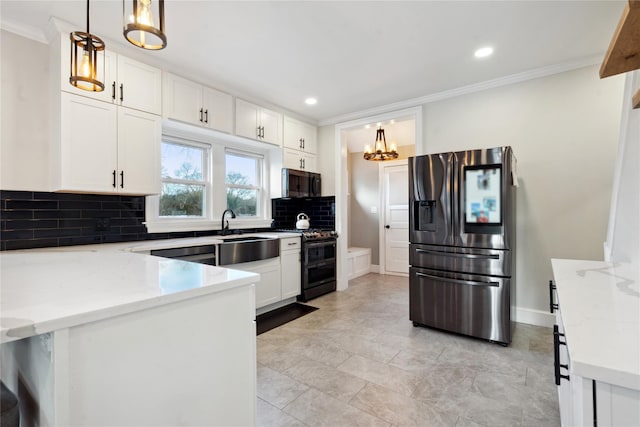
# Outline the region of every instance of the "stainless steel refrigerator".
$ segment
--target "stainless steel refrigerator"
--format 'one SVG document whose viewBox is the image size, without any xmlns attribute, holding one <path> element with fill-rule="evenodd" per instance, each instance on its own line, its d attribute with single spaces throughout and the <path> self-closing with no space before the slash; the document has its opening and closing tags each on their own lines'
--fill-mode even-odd
<svg viewBox="0 0 640 427">
<path fill-rule="evenodd" d="M 516 237 L 515 222 L 516 204 L 515 191 L 517 180 L 515 173 L 516 162 L 511 146 L 409 157 L 410 201 L 410 318 L 415 326 L 422 325 L 485 339 L 507 345 L 511 342 L 512 330 L 511 312 L 515 302 L 515 255 Z"/>
</svg>

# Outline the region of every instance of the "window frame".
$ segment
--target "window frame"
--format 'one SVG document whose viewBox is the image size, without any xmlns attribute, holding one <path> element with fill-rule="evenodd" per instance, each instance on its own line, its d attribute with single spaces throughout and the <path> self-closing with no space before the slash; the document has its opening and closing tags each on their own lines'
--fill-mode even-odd
<svg viewBox="0 0 640 427">
<path fill-rule="evenodd" d="M 211 148 L 209 145 L 191 141 L 186 141 L 175 137 L 163 136 L 161 144 L 165 143 L 200 149 L 203 153 L 202 170 L 202 179 L 198 181 L 174 178 L 166 178 L 161 175 L 161 192 L 158 199 L 158 218 L 162 220 L 193 220 L 206 219 L 210 220 L 208 213 L 210 210 L 212 189 L 211 170 Z M 202 216 L 196 216 L 180 215 L 172 216 L 162 216 L 159 211 L 160 207 L 160 198 L 162 193 L 163 183 L 190 185 L 195 185 L 204 186 L 203 195 Z"/>
<path fill-rule="evenodd" d="M 163 125 L 162 139 L 159 143 L 165 142 L 183 144 L 208 149 L 208 159 L 205 163 L 208 183 L 205 193 L 205 215 L 201 217 L 160 217 L 159 212 L 160 194 L 146 196 L 145 217 L 145 225 L 149 233 L 158 233 L 221 230 L 221 214 L 226 208 L 226 150 L 263 158 L 261 168 L 261 199 L 258 203 L 259 216 L 253 217 L 239 217 L 235 219 L 228 218 L 231 229 L 254 228 L 267 228 L 271 226 L 271 180 L 275 178 L 275 167 L 279 175 L 281 163 L 281 147 L 247 139 L 216 131 L 202 129 L 172 121 L 165 121 Z M 162 184 L 162 176 L 160 171 L 158 178 L 161 188 Z"/>
<path fill-rule="evenodd" d="M 231 188 L 253 190 L 257 190 L 256 205 L 256 216 L 241 216 L 237 213 L 236 220 L 239 222 L 258 219 L 264 217 L 265 193 L 266 189 L 264 184 L 265 180 L 265 156 L 261 154 L 225 147 L 225 202 L 227 195 L 227 190 Z M 229 154 L 239 157 L 249 158 L 256 160 L 256 180 L 258 180 L 257 185 L 228 184 L 227 179 L 226 156 Z M 227 203 L 224 204 L 227 209 L 229 208 Z"/>
</svg>

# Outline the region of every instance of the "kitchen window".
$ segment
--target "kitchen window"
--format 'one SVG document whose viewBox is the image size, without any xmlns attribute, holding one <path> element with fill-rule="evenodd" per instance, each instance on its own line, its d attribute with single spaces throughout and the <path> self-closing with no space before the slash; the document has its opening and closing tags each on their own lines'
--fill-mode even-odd
<svg viewBox="0 0 640 427">
<path fill-rule="evenodd" d="M 263 156 L 235 151 L 227 150 L 225 156 L 225 178 L 227 205 L 227 209 L 232 209 L 239 218 L 246 217 L 259 217 L 261 213 L 260 208 L 262 205 L 262 182 Z"/>
<path fill-rule="evenodd" d="M 194 217 L 201 218 L 205 217 L 207 199 L 208 179 L 207 169 L 209 150 L 205 148 L 182 143 L 163 141 L 161 147 L 161 162 L 162 188 L 159 203 L 159 217 Z"/>
<path fill-rule="evenodd" d="M 230 135 L 210 131 L 205 133 L 172 123 L 164 123 L 161 145 L 161 195 L 146 196 L 145 224 L 149 233 L 220 230 L 221 224 L 221 214 L 227 208 L 233 209 L 236 214 L 236 219 L 228 218 L 232 229 L 271 227 L 270 177 L 280 170 L 281 148 L 258 142 L 249 141 Z"/>
</svg>

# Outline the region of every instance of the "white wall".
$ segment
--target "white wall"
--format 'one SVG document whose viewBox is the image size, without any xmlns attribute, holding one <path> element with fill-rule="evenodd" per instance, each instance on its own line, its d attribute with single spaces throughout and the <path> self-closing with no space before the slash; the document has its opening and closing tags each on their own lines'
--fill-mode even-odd
<svg viewBox="0 0 640 427">
<path fill-rule="evenodd" d="M 332 196 L 336 194 L 335 189 L 336 182 L 335 169 L 335 127 L 331 125 L 319 127 L 318 132 L 317 161 L 319 172 L 321 173 L 322 183 L 322 196 Z"/>
<path fill-rule="evenodd" d="M 616 178 L 609 222 L 608 238 L 605 247 L 605 256 L 612 261 L 634 263 L 637 271 L 640 266 L 640 109 L 632 109 L 630 99 L 640 88 L 640 71 L 627 73 L 623 102 L 622 124 L 616 169 Z"/>
<path fill-rule="evenodd" d="M 602 260 L 619 132 L 623 78 L 615 77 L 600 81 L 597 67 L 594 66 L 424 105 L 424 140 L 416 148 L 417 154 L 511 145 L 518 160 L 517 222 L 517 307 L 527 310 L 548 312 L 548 281 L 552 276 L 549 258 L 569 258 Z"/>
<path fill-rule="evenodd" d="M 50 137 L 50 102 L 49 55 L 48 45 L 30 40 L 6 31 L 0 31 L 1 110 L 0 157 L 0 187 L 4 190 L 19 190 L 42 191 L 49 188 L 49 153 L 48 149 Z M 22 165 L 29 165 L 33 167 L 26 168 Z"/>
</svg>

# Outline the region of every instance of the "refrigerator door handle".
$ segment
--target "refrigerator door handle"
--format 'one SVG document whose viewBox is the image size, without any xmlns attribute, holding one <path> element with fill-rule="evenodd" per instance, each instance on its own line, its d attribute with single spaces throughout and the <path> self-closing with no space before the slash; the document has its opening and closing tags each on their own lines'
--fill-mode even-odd
<svg viewBox="0 0 640 427">
<path fill-rule="evenodd" d="M 466 254 L 456 253 L 443 251 L 420 249 L 416 249 L 416 252 L 428 254 L 433 255 L 439 255 L 452 257 L 457 258 L 482 259 L 498 259 L 501 257 L 496 254 L 489 254 L 491 255 L 483 254 Z"/>
<path fill-rule="evenodd" d="M 487 286 L 498 287 L 500 282 L 491 282 L 493 281 L 484 282 L 468 280 L 459 279 L 455 279 L 423 273 L 417 272 L 416 275 L 420 277 L 424 277 L 452 283 L 469 285 L 476 286 Z"/>
</svg>

